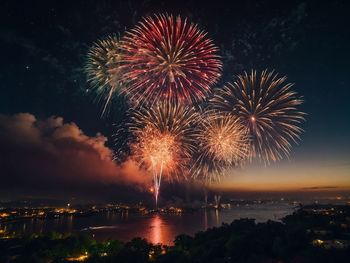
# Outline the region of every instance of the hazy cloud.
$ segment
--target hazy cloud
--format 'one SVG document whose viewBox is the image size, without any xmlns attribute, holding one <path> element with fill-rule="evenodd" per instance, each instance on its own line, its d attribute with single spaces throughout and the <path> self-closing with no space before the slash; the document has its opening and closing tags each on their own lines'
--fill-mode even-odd
<svg viewBox="0 0 350 263">
<path fill-rule="evenodd" d="M 20 192 L 24 189 L 33 191 L 37 189 L 50 191 L 59 190 L 69 190 L 73 192 L 77 189 L 87 188 L 92 189 L 96 186 L 126 185 L 138 187 L 151 184 L 151 177 L 139 170 L 137 165 L 133 161 L 128 161 L 119 166 L 113 160 L 113 151 L 106 146 L 107 138 L 99 133 L 94 136 L 88 136 L 74 122 L 65 123 L 63 118 L 53 116 L 44 120 L 39 120 L 33 115 L 29 113 L 21 113 L 10 116 L 0 114 L 0 171 L 1 183 L 0 189 L 13 189 Z"/>
</svg>

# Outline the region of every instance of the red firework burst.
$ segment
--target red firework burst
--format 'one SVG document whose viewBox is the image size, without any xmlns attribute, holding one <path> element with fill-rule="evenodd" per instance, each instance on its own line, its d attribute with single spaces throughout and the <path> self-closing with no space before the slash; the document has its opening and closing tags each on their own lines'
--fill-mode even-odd
<svg viewBox="0 0 350 263">
<path fill-rule="evenodd" d="M 152 17 L 147 17 L 137 24 L 135 28 L 126 33 L 121 42 L 121 47 L 124 54 L 122 57 L 122 67 L 126 68 L 125 79 L 127 84 L 123 91 L 129 96 L 133 102 L 139 103 L 152 102 L 161 98 L 173 102 L 182 102 L 191 103 L 200 101 L 204 99 L 211 86 L 215 84 L 221 75 L 222 64 L 220 58 L 217 54 L 218 49 L 202 30 L 198 29 L 197 25 L 188 22 L 187 19 L 165 15 L 156 15 Z"/>
</svg>

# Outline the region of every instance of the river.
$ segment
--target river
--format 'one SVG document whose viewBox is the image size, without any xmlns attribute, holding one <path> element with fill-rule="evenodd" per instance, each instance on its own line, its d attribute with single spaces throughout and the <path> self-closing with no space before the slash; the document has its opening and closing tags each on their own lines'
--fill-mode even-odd
<svg viewBox="0 0 350 263">
<path fill-rule="evenodd" d="M 51 231 L 75 233 L 78 232 L 86 232 L 92 235 L 98 240 L 103 241 L 112 238 L 127 241 L 135 237 L 142 237 L 153 243 L 159 243 L 171 245 L 175 237 L 180 234 L 184 234 L 193 235 L 197 232 L 206 230 L 207 228 L 220 226 L 223 223 L 231 223 L 234 219 L 245 218 L 255 218 L 257 222 L 264 222 L 268 220 L 278 220 L 287 215 L 293 213 L 293 206 L 286 204 L 277 203 L 279 204 L 261 204 L 247 205 L 220 210 L 200 210 L 192 213 L 172 214 L 166 214 L 156 213 L 144 215 L 140 214 L 108 212 L 86 217 L 79 217 L 67 216 L 56 219 L 34 219 L 8 223 L 0 225 L 1 229 L 8 231 L 15 231 L 22 234 L 27 235 L 35 233 L 47 233 Z"/>
</svg>

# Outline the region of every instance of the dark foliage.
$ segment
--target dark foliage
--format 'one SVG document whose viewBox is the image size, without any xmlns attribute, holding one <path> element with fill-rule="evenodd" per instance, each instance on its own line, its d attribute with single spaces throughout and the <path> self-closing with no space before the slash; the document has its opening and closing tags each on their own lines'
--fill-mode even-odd
<svg viewBox="0 0 350 263">
<path fill-rule="evenodd" d="M 327 227 L 333 235 L 326 237 L 330 239 L 344 234 L 334 226 L 329 227 L 329 221 L 336 218 L 319 214 L 311 214 L 300 210 L 290 216 L 285 217 L 282 222 L 268 221 L 264 223 L 255 223 L 254 219 L 244 219 L 236 220 L 229 224 L 224 224 L 220 227 L 197 233 L 194 237 L 182 234 L 176 237 L 173 246 L 154 245 L 149 243 L 146 239 L 137 238 L 125 243 L 114 240 L 100 243 L 87 236 L 79 235 L 66 235 L 55 233 L 43 236 L 33 236 L 29 238 L 13 238 L 0 240 L 0 262 L 64 262 L 86 255 L 85 262 L 135 262 L 139 263 L 148 262 L 170 263 L 175 262 L 291 262 L 349 262 L 350 249 L 328 249 L 313 246 L 311 241 L 318 237 L 309 230 L 316 227 Z"/>
</svg>

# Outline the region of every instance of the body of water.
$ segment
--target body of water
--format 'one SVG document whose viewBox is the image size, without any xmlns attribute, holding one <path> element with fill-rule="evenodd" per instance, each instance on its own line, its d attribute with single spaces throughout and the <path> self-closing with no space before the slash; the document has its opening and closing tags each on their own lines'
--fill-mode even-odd
<svg viewBox="0 0 350 263">
<path fill-rule="evenodd" d="M 7 223 L 0 226 L 7 231 L 14 231 L 25 235 L 29 235 L 34 233 L 41 234 L 47 233 L 51 231 L 76 233 L 77 232 L 86 232 L 94 235 L 97 240 L 118 239 L 124 241 L 128 241 L 135 237 L 142 237 L 153 243 L 161 243 L 171 245 L 175 237 L 180 234 L 184 234 L 193 235 L 197 232 L 206 230 L 207 228 L 220 226 L 223 223 L 231 223 L 233 220 L 241 218 L 255 218 L 257 222 L 264 222 L 268 220 L 278 220 L 293 212 L 293 206 L 286 204 L 256 204 L 258 205 L 235 206 L 229 209 L 219 210 L 200 210 L 192 213 L 172 214 L 168 214 L 154 213 L 145 215 L 130 213 L 121 213 L 111 212 L 99 214 L 87 217 L 79 217 L 67 216 L 56 219 L 33 219 Z"/>
</svg>

